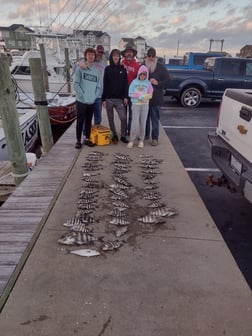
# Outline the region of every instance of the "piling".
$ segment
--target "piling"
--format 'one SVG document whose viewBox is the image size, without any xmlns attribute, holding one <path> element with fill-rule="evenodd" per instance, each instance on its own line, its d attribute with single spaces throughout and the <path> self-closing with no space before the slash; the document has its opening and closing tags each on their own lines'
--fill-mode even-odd
<svg viewBox="0 0 252 336">
<path fill-rule="evenodd" d="M 0 58 L 0 108 L 4 131 L 7 145 L 8 149 L 9 157 L 11 163 L 14 180 L 16 185 L 19 185 L 27 175 L 28 171 L 27 163 L 24 145 L 21 133 L 14 92 L 14 88 L 11 80 L 9 66 L 9 60 L 5 55 Z"/>
<path fill-rule="evenodd" d="M 34 94 L 36 108 L 37 108 L 39 127 L 43 153 L 47 153 L 53 145 L 53 139 L 52 132 L 49 115 L 48 111 L 47 102 L 44 84 L 43 80 L 42 67 L 41 62 L 39 58 L 30 58 L 29 61 L 31 72 L 32 82 Z"/>
</svg>

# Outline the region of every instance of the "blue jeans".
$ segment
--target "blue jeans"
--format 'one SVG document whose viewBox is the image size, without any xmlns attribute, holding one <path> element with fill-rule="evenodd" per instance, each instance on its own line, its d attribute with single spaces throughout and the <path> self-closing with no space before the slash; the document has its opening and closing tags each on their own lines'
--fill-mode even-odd
<svg viewBox="0 0 252 336">
<path fill-rule="evenodd" d="M 148 138 L 150 137 L 150 122 L 152 125 L 151 138 L 157 140 L 158 140 L 159 136 L 159 127 L 160 111 L 160 107 L 158 106 L 149 106 L 148 115 L 146 123 L 146 126 L 145 137 Z"/>
</svg>

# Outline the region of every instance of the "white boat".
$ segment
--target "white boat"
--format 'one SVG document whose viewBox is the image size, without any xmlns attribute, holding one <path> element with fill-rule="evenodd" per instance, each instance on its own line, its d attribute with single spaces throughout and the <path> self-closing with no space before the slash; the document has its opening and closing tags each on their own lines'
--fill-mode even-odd
<svg viewBox="0 0 252 336">
<path fill-rule="evenodd" d="M 38 140 L 38 121 L 36 109 L 17 109 L 18 114 L 21 133 L 25 149 L 26 152 L 30 152 L 35 145 L 37 140 Z M 9 157 L 6 140 L 5 136 L 1 116 L 0 119 L 0 159 L 1 161 L 5 161 L 9 159 Z"/>
<path fill-rule="evenodd" d="M 11 74 L 14 80 L 14 84 L 16 84 L 21 91 L 26 92 L 33 92 L 30 68 L 29 61 L 30 58 L 41 58 L 40 51 L 36 50 L 31 50 L 25 52 L 21 58 L 13 60 L 10 69 Z M 48 75 L 49 88 L 50 92 L 55 93 L 64 94 L 68 93 L 68 87 L 66 77 L 65 64 L 61 62 L 48 50 L 46 52 L 46 63 Z"/>
</svg>

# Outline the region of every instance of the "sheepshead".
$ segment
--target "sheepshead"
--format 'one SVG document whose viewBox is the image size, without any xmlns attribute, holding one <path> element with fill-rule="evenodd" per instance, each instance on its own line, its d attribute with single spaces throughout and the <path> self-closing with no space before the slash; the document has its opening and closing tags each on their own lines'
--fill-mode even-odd
<svg viewBox="0 0 252 336">
<path fill-rule="evenodd" d="M 117 210 L 119 209 L 114 209 L 112 210 L 107 214 L 113 217 L 125 217 L 125 213 L 122 211 Z"/>
<path fill-rule="evenodd" d="M 89 188 L 102 188 L 103 184 L 99 181 L 98 182 L 94 181 L 90 181 L 92 182 L 87 182 L 84 184 L 83 185 L 84 187 Z"/>
<path fill-rule="evenodd" d="M 155 169 L 148 169 L 144 170 L 141 170 L 142 173 L 148 175 L 152 175 L 161 174 L 161 172 Z"/>
<path fill-rule="evenodd" d="M 165 219 L 161 217 L 151 215 L 147 215 L 142 217 L 137 218 L 137 220 L 143 223 L 148 224 L 161 224 L 165 222 Z"/>
<path fill-rule="evenodd" d="M 113 194 L 110 198 L 113 200 L 119 200 L 117 201 L 122 200 L 124 200 L 129 197 L 127 195 L 125 196 L 120 195 L 116 194 Z"/>
<path fill-rule="evenodd" d="M 115 183 L 117 184 L 110 184 L 109 187 L 111 189 L 120 189 L 125 190 L 129 189 L 129 186 L 126 186 L 121 184 Z"/>
<path fill-rule="evenodd" d="M 145 198 L 143 199 L 150 200 L 156 200 L 161 198 L 161 194 L 158 192 L 146 192 L 143 197 Z"/>
<path fill-rule="evenodd" d="M 114 162 L 114 166 L 119 169 L 129 169 L 131 166 L 127 163 L 122 163 Z"/>
<path fill-rule="evenodd" d="M 58 239 L 58 243 L 66 245 L 75 245 L 76 239 L 76 235 L 78 235 L 74 232 L 69 232 L 65 234 L 60 237 L 60 239 Z"/>
<path fill-rule="evenodd" d="M 97 251 L 92 249 L 81 249 L 77 250 L 73 250 L 68 253 L 74 254 L 80 256 L 87 257 L 91 257 L 100 255 L 101 254 Z"/>
<path fill-rule="evenodd" d="M 151 184 L 147 184 L 146 187 L 145 185 L 143 189 L 146 190 L 153 190 L 158 189 L 158 187 L 157 183 L 153 183 Z"/>
<path fill-rule="evenodd" d="M 94 208 L 90 208 L 92 209 L 81 209 L 76 212 L 76 217 L 78 218 L 83 216 L 84 215 L 90 214 L 92 213 Z"/>
<path fill-rule="evenodd" d="M 145 181 L 151 180 L 155 178 L 156 176 L 156 174 L 142 174 L 142 180 Z"/>
<path fill-rule="evenodd" d="M 122 189 L 118 189 L 112 188 L 114 189 L 110 189 L 108 190 L 112 192 L 116 195 L 118 195 L 124 198 L 127 198 L 128 196 Z"/>
<path fill-rule="evenodd" d="M 170 217 L 176 215 L 177 215 L 177 211 L 173 208 L 165 207 L 160 207 L 162 208 L 158 208 L 154 210 L 150 211 L 150 215 L 157 216 L 166 217 Z"/>
<path fill-rule="evenodd" d="M 94 171 L 103 169 L 103 166 L 100 164 L 94 165 L 96 164 L 90 165 L 86 165 L 88 164 L 84 165 L 83 164 L 83 168 L 87 171 Z"/>
<path fill-rule="evenodd" d="M 114 174 L 112 175 L 116 175 L 127 174 L 130 170 L 127 168 L 122 168 L 118 169 L 120 168 L 115 168 L 112 173 Z"/>
<path fill-rule="evenodd" d="M 73 225 L 71 228 L 72 231 L 79 232 L 91 233 L 92 231 L 88 226 L 87 228 L 86 223 L 80 223 Z"/>
<path fill-rule="evenodd" d="M 115 230 L 114 229 L 114 233 L 117 238 L 123 235 L 128 232 L 128 228 L 127 226 L 124 226 L 120 227 Z"/>
<path fill-rule="evenodd" d="M 121 201 L 116 201 L 118 202 L 112 202 L 112 205 L 119 208 L 123 208 L 126 209 L 130 207 L 125 203 Z"/>
<path fill-rule="evenodd" d="M 125 160 L 132 161 L 132 158 L 131 160 L 130 155 L 126 154 L 119 153 L 115 153 L 114 155 L 116 159 Z"/>
<path fill-rule="evenodd" d="M 82 223 L 91 224 L 89 223 L 94 223 L 95 219 L 94 221 L 94 218 L 86 214 L 81 214 L 83 215 L 79 214 L 78 217 L 76 213 L 76 217 L 79 218 Z"/>
<path fill-rule="evenodd" d="M 120 248 L 123 244 L 121 241 L 117 240 L 113 241 L 109 241 L 102 244 L 101 249 L 104 251 L 110 251 L 115 250 Z"/>
<path fill-rule="evenodd" d="M 119 184 L 121 184 L 125 186 L 130 186 L 130 183 L 124 178 L 116 176 L 113 176 L 114 181 Z"/>
<path fill-rule="evenodd" d="M 80 245 L 84 244 L 86 245 L 94 243 L 95 240 L 98 240 L 94 238 L 94 236 L 90 233 L 81 232 L 77 232 L 76 241 L 75 239 L 76 244 Z"/>
<path fill-rule="evenodd" d="M 77 202 L 77 204 L 81 205 L 86 204 L 90 204 L 96 202 L 96 201 L 93 197 L 90 197 L 86 198 L 80 198 Z"/>
<path fill-rule="evenodd" d="M 83 210 L 94 210 L 94 205 L 91 203 L 81 203 L 83 204 L 78 204 L 78 209 Z"/>
<path fill-rule="evenodd" d="M 97 180 L 93 178 L 95 177 L 89 176 L 83 176 L 82 179 L 83 181 L 88 182 L 95 182 L 95 183 L 100 181 Z"/>
<path fill-rule="evenodd" d="M 63 226 L 70 228 L 71 228 L 75 225 L 78 225 L 84 223 L 81 220 L 81 219 L 75 217 L 67 219 L 67 221 L 63 223 Z"/>
<path fill-rule="evenodd" d="M 85 188 L 85 189 L 80 191 L 80 195 L 88 195 L 86 194 L 91 195 L 95 195 L 98 191 L 91 188 Z"/>
<path fill-rule="evenodd" d="M 150 207 L 148 208 L 155 208 L 164 207 L 165 205 L 165 204 L 157 200 L 155 201 L 154 201 L 146 206 Z"/>
<path fill-rule="evenodd" d="M 115 225 L 120 225 L 124 226 L 125 225 L 129 225 L 130 223 L 129 221 L 122 218 L 115 217 L 108 223 Z"/>
</svg>

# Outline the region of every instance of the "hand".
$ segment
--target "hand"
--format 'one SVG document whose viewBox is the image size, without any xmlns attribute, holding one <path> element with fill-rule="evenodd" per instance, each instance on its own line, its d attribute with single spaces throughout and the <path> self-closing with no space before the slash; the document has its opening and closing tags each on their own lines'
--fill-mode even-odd
<svg viewBox="0 0 252 336">
<path fill-rule="evenodd" d="M 156 79 L 152 78 L 150 80 L 151 84 L 156 85 L 158 85 L 158 81 Z"/>
</svg>

